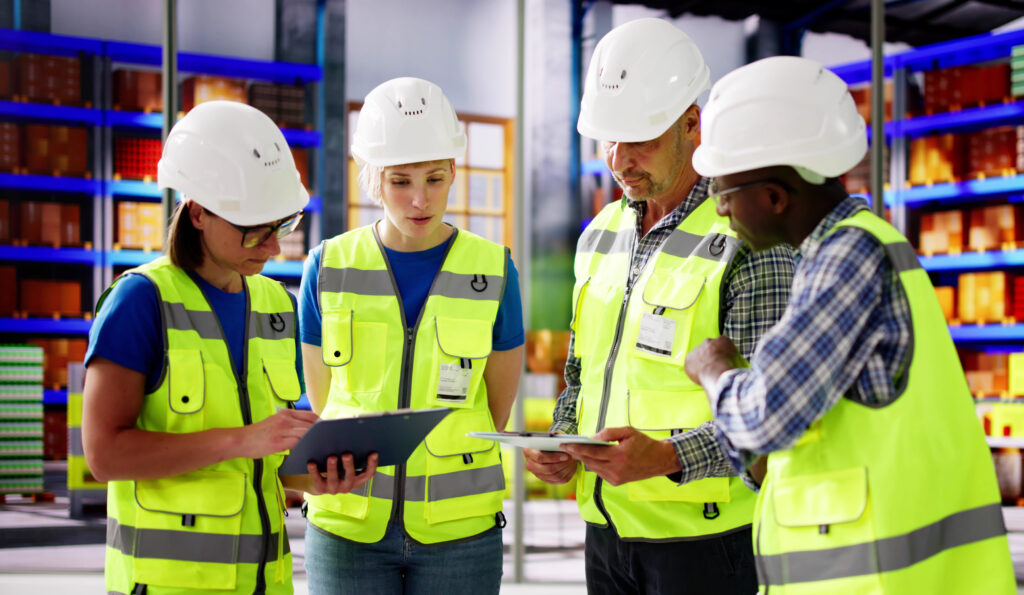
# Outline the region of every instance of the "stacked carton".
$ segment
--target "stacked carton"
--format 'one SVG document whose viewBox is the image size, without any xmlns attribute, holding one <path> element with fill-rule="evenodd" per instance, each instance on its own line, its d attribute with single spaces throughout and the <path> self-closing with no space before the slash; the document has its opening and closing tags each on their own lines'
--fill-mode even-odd
<svg viewBox="0 0 1024 595">
<path fill-rule="evenodd" d="M 284 85 L 264 83 L 254 83 L 249 86 L 248 97 L 249 104 L 265 113 L 281 126 L 300 128 L 306 126 L 305 103 L 305 90 L 299 86 Z"/>
<path fill-rule="evenodd" d="M 224 100 L 247 103 L 246 86 L 245 81 L 213 76 L 201 75 L 185 79 L 182 84 L 181 101 L 182 111 L 188 113 L 194 106 L 207 101 L 216 100 Z"/>
<path fill-rule="evenodd" d="M 19 345 L 0 346 L 0 494 L 30 494 L 43 492 L 43 412 L 42 401 L 43 353 L 39 347 Z"/>
<path fill-rule="evenodd" d="M 120 248 L 151 250 L 161 250 L 163 246 L 164 231 L 166 224 L 163 220 L 163 211 L 160 203 L 149 203 L 122 201 L 117 204 L 117 243 Z"/>
<path fill-rule="evenodd" d="M 1008 320 L 1013 314 L 1013 303 L 1009 292 L 1011 280 L 1004 271 L 992 272 L 968 273 L 959 275 L 958 286 L 957 307 L 959 322 L 967 324 L 984 324 L 1001 323 Z"/>
<path fill-rule="evenodd" d="M 76 105 L 81 103 L 81 64 L 78 58 L 26 53 L 19 53 L 13 60 L 13 94 L 32 102 L 39 102 Z"/>
<path fill-rule="evenodd" d="M 113 92 L 115 109 L 150 112 L 162 112 L 162 81 L 161 72 L 120 69 L 113 72 Z"/>
</svg>

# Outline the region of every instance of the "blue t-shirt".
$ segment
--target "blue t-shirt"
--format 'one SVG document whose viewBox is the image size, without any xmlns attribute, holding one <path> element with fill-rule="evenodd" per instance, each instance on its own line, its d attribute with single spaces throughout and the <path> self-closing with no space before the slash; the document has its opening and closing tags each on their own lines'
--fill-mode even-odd
<svg viewBox="0 0 1024 595">
<path fill-rule="evenodd" d="M 401 252 L 385 248 L 386 254 L 396 281 L 408 325 L 415 325 L 428 295 L 433 281 L 441 267 L 453 235 L 446 242 L 426 250 L 415 252 Z M 492 347 L 495 351 L 512 350 L 525 342 L 517 269 L 509 256 L 507 264 L 507 276 L 503 296 L 499 306 L 493 330 Z M 321 314 L 318 304 L 318 276 L 323 244 L 319 244 L 310 252 L 305 262 L 299 297 L 299 325 L 301 342 L 317 346 L 322 345 Z"/>
<path fill-rule="evenodd" d="M 158 388 L 164 372 L 165 358 L 159 300 L 156 288 L 146 277 L 132 273 L 119 281 L 110 292 L 99 311 L 90 330 L 88 350 L 84 360 L 87 367 L 93 356 L 99 356 L 146 375 L 146 393 Z M 226 338 L 230 355 L 237 371 L 241 365 L 246 338 L 245 319 L 246 296 L 244 292 L 232 293 L 221 290 L 194 274 L 189 274 L 202 290 L 220 323 Z M 301 383 L 302 377 L 301 354 L 296 333 L 296 369 Z M 296 299 L 289 293 L 294 308 Z"/>
</svg>

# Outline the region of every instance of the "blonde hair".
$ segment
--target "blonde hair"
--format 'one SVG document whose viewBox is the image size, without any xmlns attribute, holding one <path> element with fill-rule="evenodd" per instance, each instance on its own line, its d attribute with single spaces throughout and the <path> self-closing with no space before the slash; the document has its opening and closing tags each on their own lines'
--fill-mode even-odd
<svg viewBox="0 0 1024 595">
<path fill-rule="evenodd" d="M 374 201 L 379 205 L 382 205 L 383 195 L 383 178 L 386 167 L 374 166 L 368 162 L 364 162 L 361 167 L 358 174 L 357 181 L 362 190 Z M 453 171 L 455 159 L 448 158 L 400 165 L 408 165 L 417 166 L 426 164 L 441 163 L 449 163 Z"/>
</svg>

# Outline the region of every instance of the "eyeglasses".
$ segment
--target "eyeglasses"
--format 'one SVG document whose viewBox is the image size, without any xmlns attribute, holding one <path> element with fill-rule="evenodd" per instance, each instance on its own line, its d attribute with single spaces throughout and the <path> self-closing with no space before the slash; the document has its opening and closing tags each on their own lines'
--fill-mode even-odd
<svg viewBox="0 0 1024 595">
<path fill-rule="evenodd" d="M 777 179 L 773 178 L 756 181 L 736 186 L 722 190 L 718 190 L 717 183 L 713 180 L 710 181 L 708 186 L 709 196 L 711 196 L 717 205 L 722 206 L 729 202 L 726 197 L 734 193 L 754 187 L 768 183 L 776 183 L 788 189 L 788 186 Z"/>
<path fill-rule="evenodd" d="M 242 233 L 241 246 L 248 249 L 258 246 L 274 235 L 279 239 L 284 237 L 293 232 L 299 226 L 305 211 L 300 211 L 274 223 L 254 226 L 240 226 L 226 220 L 231 225 Z M 205 211 L 215 216 L 219 216 L 207 210 Z"/>
</svg>

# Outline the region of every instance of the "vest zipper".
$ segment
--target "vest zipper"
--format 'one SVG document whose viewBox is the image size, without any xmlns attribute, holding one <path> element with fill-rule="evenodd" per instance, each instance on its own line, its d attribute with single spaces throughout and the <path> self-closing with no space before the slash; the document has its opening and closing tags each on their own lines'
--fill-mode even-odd
<svg viewBox="0 0 1024 595">
<path fill-rule="evenodd" d="M 410 406 L 411 400 L 411 383 L 415 329 L 405 328 L 405 339 L 399 396 L 399 408 L 406 408 Z M 392 515 L 390 521 L 401 523 L 404 509 L 405 478 L 407 471 L 405 462 L 396 467 L 394 504 L 392 508 Z M 405 317 L 403 309 L 403 322 Z M 399 304 L 402 301 L 399 296 Z"/>
<path fill-rule="evenodd" d="M 253 459 L 253 487 L 257 501 L 257 507 L 261 525 L 262 539 L 262 545 L 257 570 L 254 594 L 261 594 L 266 592 L 265 570 L 267 553 L 269 550 L 270 528 L 269 515 L 262 488 L 262 480 L 264 463 L 262 459 Z M 247 383 L 249 332 L 251 309 L 251 300 L 247 284 L 243 278 L 243 284 L 246 297 L 246 311 L 244 325 L 245 333 L 241 370 L 235 370 L 236 380 L 238 385 L 240 404 L 244 426 L 253 424 L 251 405 Z M 282 526 L 279 538 L 284 538 L 284 526 Z"/>
<path fill-rule="evenodd" d="M 623 331 L 625 317 L 633 288 L 633 284 L 627 284 L 617 320 L 615 334 L 606 364 L 602 391 L 601 406 L 596 428 L 597 432 L 602 430 L 606 421 L 612 378 Z M 595 504 L 599 511 L 605 518 L 609 527 L 616 531 L 612 520 L 603 503 L 601 492 L 603 480 L 597 476 L 594 488 L 594 498 Z"/>
</svg>

